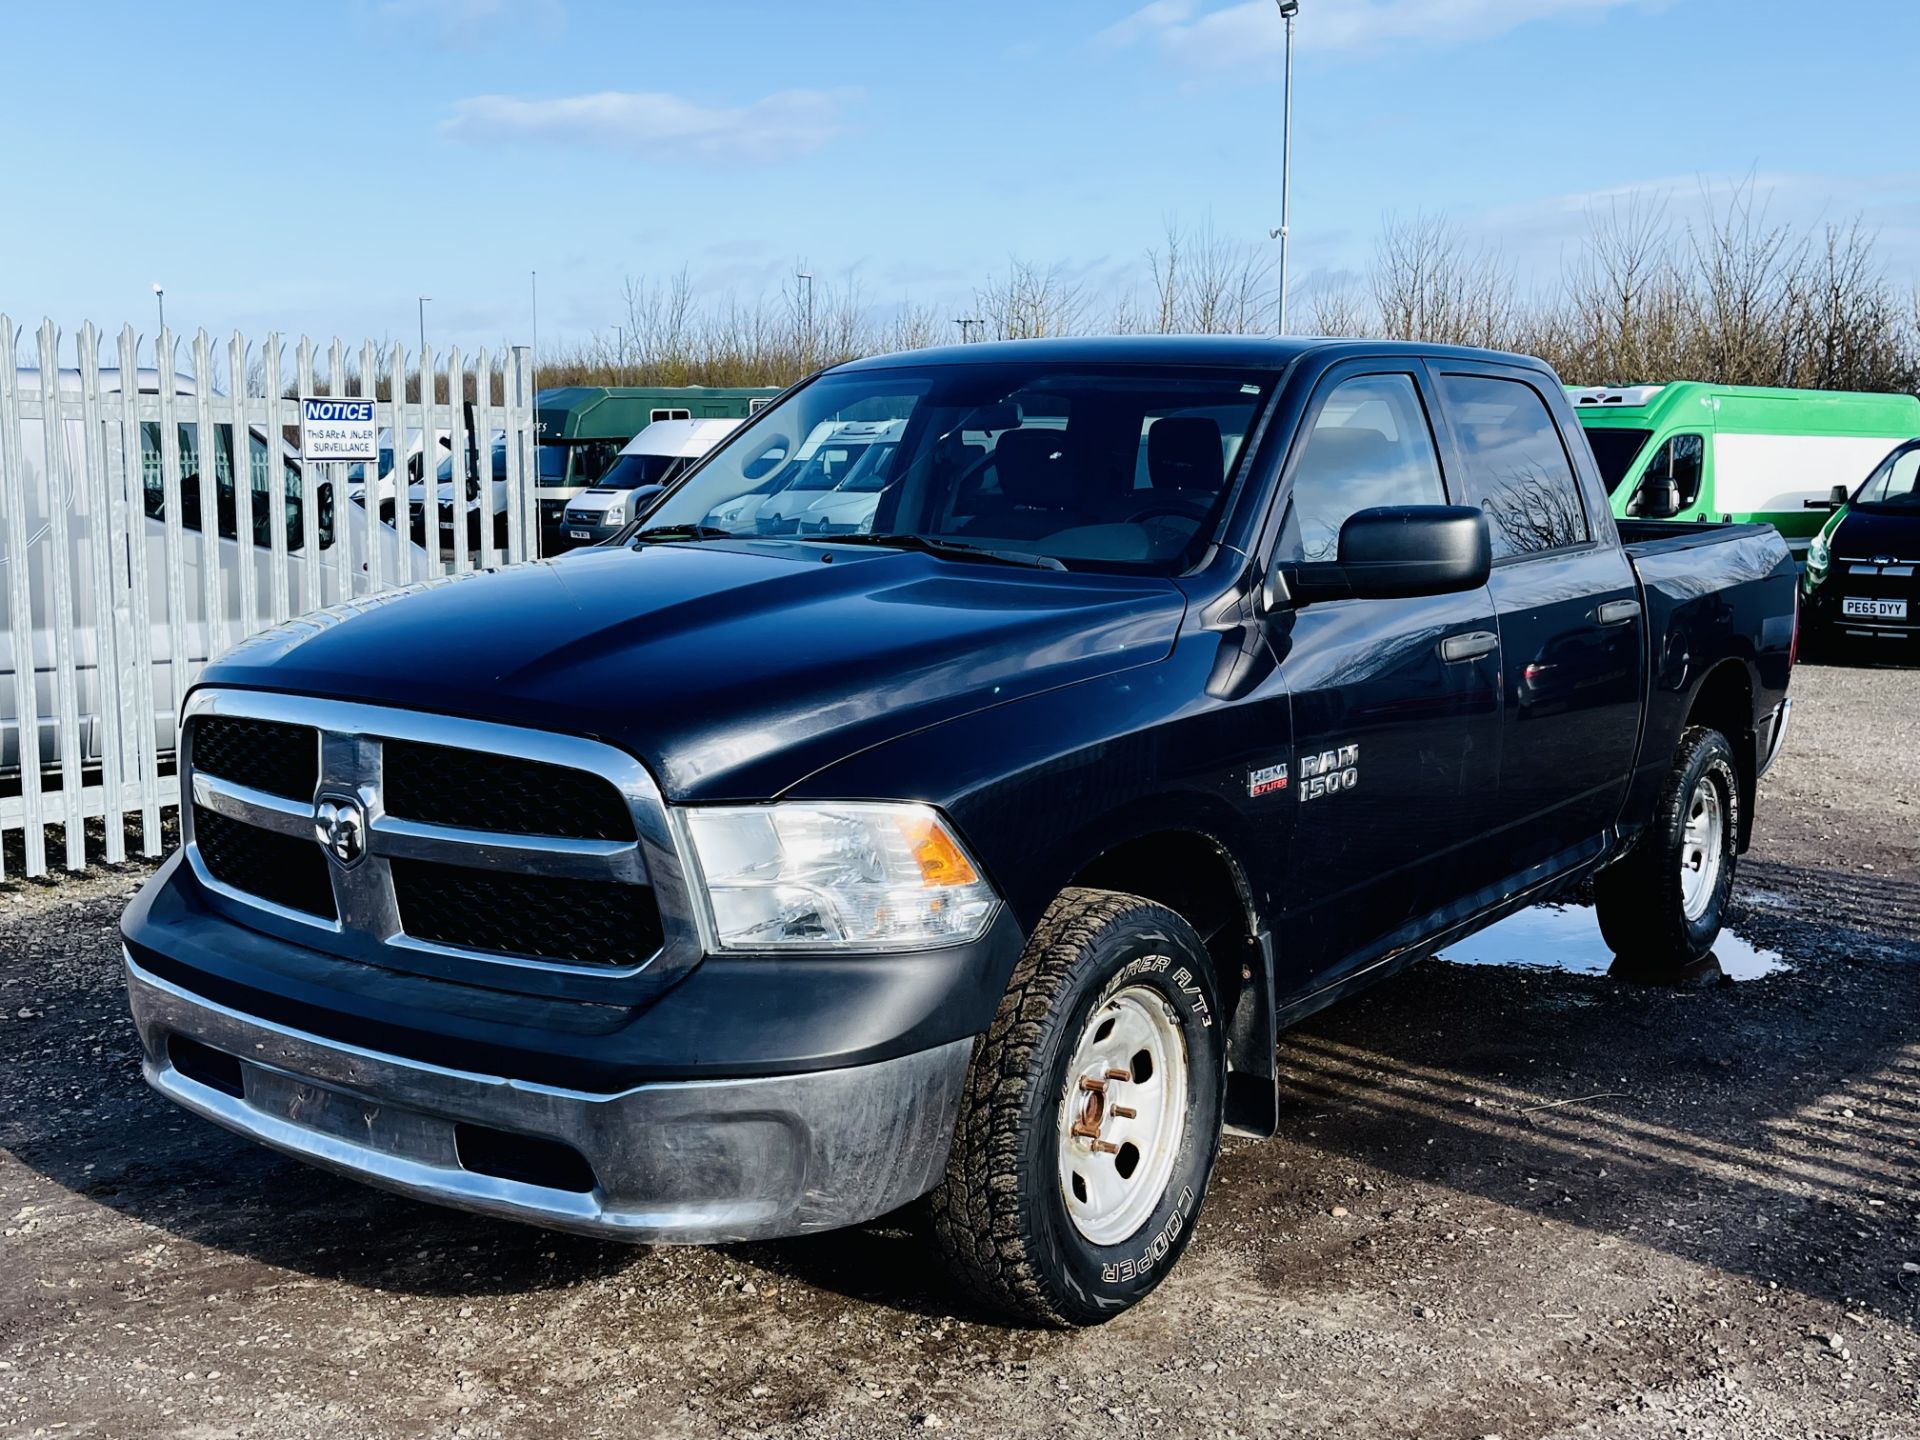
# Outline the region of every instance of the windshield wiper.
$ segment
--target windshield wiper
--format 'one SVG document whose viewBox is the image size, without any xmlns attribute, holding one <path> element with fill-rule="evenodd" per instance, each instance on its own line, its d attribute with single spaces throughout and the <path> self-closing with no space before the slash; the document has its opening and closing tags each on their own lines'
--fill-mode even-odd
<svg viewBox="0 0 1920 1440">
<path fill-rule="evenodd" d="M 642 529 L 621 538 L 623 542 L 640 541 L 654 541 L 659 542 L 740 538 L 732 530 L 700 524 L 683 524 Z"/>
<path fill-rule="evenodd" d="M 1068 567 L 1054 557 L 1034 553 L 986 548 L 959 541 L 914 534 L 874 534 L 850 533 L 817 538 L 816 543 L 831 544 L 857 544 L 916 550 L 944 558 L 964 560 L 980 560 L 1064 572 Z"/>
</svg>

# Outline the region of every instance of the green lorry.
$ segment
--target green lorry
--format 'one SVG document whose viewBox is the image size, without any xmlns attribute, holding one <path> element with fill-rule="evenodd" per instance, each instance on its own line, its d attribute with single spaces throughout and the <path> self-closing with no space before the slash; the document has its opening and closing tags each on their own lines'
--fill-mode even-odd
<svg viewBox="0 0 1920 1440">
<path fill-rule="evenodd" d="M 554 554 L 566 548 L 562 527 L 567 501 L 598 479 L 632 438 L 653 421 L 673 419 L 745 418 L 780 393 L 779 387 L 618 387 L 570 386 L 539 390 L 536 396 L 537 466 L 536 490 L 542 535 L 541 554 Z"/>
<path fill-rule="evenodd" d="M 1899 441 L 1920 437 L 1920 399 L 1910 395 L 1803 390 L 1677 382 L 1617 387 L 1568 387 L 1568 394 L 1590 442 L 1617 518 L 1755 522 L 1773 524 L 1799 556 L 1830 514 L 1835 486 L 1851 492 Z"/>
</svg>

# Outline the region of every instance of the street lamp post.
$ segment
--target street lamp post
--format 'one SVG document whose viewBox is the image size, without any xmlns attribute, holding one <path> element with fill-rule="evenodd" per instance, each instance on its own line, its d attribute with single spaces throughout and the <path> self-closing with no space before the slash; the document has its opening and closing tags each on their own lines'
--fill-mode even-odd
<svg viewBox="0 0 1920 1440">
<path fill-rule="evenodd" d="M 156 298 L 158 308 L 159 328 L 162 332 L 166 329 L 164 313 L 164 290 L 160 282 L 153 282 L 152 290 Z"/>
<path fill-rule="evenodd" d="M 814 276 L 809 272 L 796 272 L 796 279 L 806 283 L 805 332 L 806 358 L 810 366 L 813 362 L 815 351 L 814 307 Z"/>
<path fill-rule="evenodd" d="M 1295 18 L 1299 10 L 1300 0 L 1276 0 L 1285 26 L 1285 51 L 1283 97 L 1282 211 L 1280 227 L 1270 234 L 1279 240 L 1280 250 L 1276 329 L 1278 334 L 1285 335 L 1287 327 L 1288 250 L 1290 235 L 1290 187 L 1292 55 Z"/>
</svg>

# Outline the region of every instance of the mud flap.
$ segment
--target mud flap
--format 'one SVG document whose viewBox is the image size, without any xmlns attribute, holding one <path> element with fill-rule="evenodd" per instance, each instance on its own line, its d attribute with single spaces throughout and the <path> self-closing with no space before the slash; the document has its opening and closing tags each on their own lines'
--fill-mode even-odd
<svg viewBox="0 0 1920 1440">
<path fill-rule="evenodd" d="M 1231 1133 L 1265 1139 L 1278 1132 L 1277 1037 L 1273 945 L 1270 932 L 1261 931 L 1251 964 L 1252 974 L 1242 980 L 1227 1031 L 1228 1070 L 1223 1127 Z"/>
</svg>

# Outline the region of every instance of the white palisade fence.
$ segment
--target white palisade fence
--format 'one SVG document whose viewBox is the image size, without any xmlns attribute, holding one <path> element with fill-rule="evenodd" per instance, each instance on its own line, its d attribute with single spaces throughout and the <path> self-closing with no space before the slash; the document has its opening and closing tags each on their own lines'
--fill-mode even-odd
<svg viewBox="0 0 1920 1440">
<path fill-rule="evenodd" d="M 310 612 L 436 577 L 525 560 L 538 552 L 531 364 L 524 348 L 464 358 L 458 349 L 409 357 L 400 346 L 293 343 L 161 334 L 146 351 L 130 326 L 110 339 L 86 324 L 65 348 L 51 320 L 28 334 L 0 314 L 0 880 L 21 860 L 27 876 L 88 864 L 87 821 L 103 821 L 96 860 L 123 861 L 127 818 L 138 816 L 141 851 L 162 852 L 162 811 L 179 803 L 174 753 L 179 705 L 205 662 L 251 634 Z M 300 461 L 298 395 L 371 396 L 389 458 L 360 465 Z M 424 401 L 404 398 L 411 359 L 428 379 Z M 49 860 L 49 826 L 63 831 L 62 853 Z"/>
</svg>

